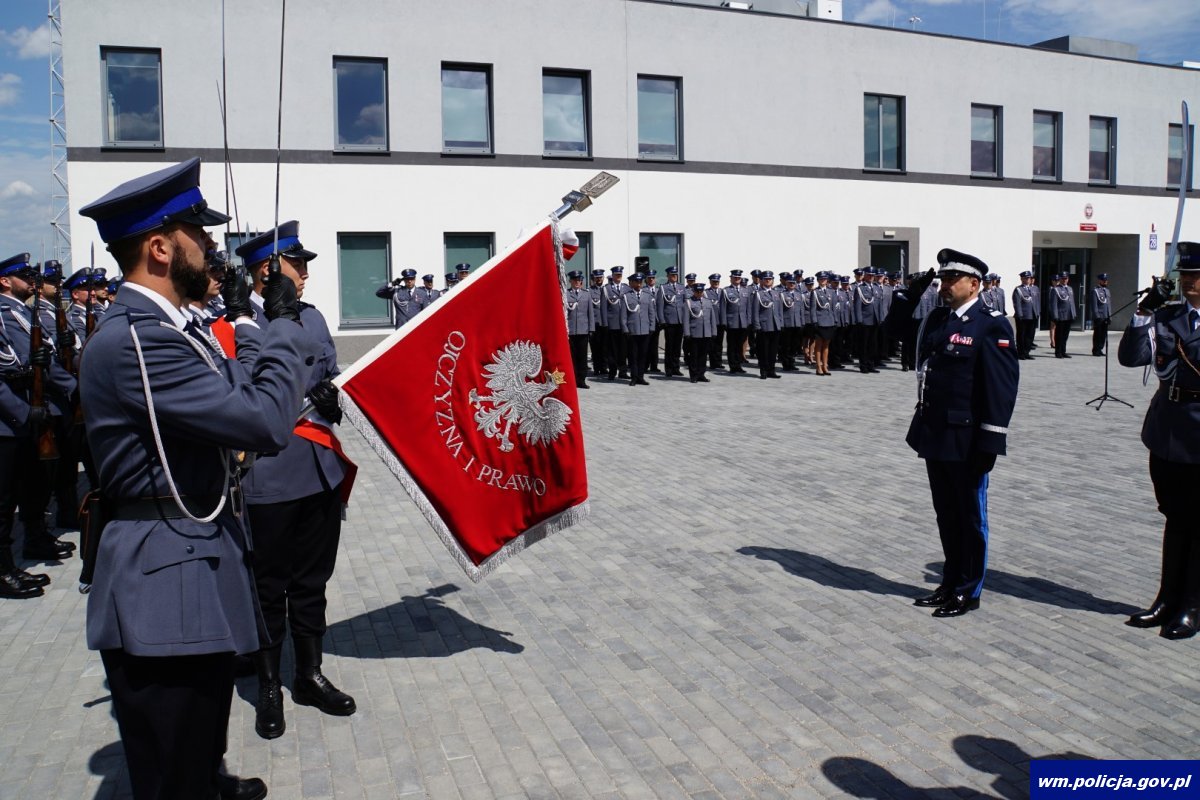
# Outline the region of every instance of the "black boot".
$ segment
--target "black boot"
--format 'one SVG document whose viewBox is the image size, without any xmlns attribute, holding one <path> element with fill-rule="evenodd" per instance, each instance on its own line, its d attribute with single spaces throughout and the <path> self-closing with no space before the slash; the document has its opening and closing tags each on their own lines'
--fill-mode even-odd
<svg viewBox="0 0 1200 800">
<path fill-rule="evenodd" d="M 322 661 L 322 637 L 293 637 L 296 662 L 296 673 L 292 689 L 293 701 L 298 704 L 316 707 L 324 713 L 337 716 L 349 716 L 356 712 L 356 704 L 352 697 L 337 689 L 322 673 L 320 668 Z"/>
<path fill-rule="evenodd" d="M 261 737 L 267 740 L 277 738 L 285 732 L 286 727 L 283 706 L 280 676 L 281 644 L 270 648 L 264 648 L 255 653 L 253 657 L 258 674 L 258 692 L 256 702 L 256 714 L 255 731 Z"/>
</svg>

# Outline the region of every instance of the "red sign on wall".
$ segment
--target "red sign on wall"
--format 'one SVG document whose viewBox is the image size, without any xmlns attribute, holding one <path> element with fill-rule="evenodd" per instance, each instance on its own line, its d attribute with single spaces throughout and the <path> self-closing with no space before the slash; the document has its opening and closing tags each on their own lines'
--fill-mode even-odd
<svg viewBox="0 0 1200 800">
<path fill-rule="evenodd" d="M 1080 223 L 1079 230 L 1083 232 L 1093 232 L 1098 231 L 1097 224 L 1093 223 Z"/>
</svg>

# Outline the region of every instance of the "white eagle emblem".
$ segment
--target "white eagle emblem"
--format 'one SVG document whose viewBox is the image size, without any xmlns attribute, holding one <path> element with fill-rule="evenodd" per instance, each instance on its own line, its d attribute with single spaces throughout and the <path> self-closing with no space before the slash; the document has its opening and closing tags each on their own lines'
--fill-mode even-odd
<svg viewBox="0 0 1200 800">
<path fill-rule="evenodd" d="M 516 433 L 531 444 L 549 444 L 565 432 L 573 410 L 566 404 L 549 396 L 565 381 L 565 374 L 556 368 L 552 373 L 542 369 L 542 348 L 534 342 L 517 340 L 495 353 L 492 363 L 485 366 L 482 373 L 491 395 L 481 397 L 476 389 L 470 390 L 469 399 L 477 410 L 474 416 L 478 429 L 488 437 L 498 439 L 501 452 L 511 452 L 514 448 L 510 435 L 513 424 L 517 426 Z"/>
</svg>

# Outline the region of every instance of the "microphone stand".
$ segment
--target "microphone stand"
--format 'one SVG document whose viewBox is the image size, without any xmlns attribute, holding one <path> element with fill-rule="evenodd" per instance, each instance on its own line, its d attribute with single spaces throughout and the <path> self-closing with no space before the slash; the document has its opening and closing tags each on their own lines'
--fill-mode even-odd
<svg viewBox="0 0 1200 800">
<path fill-rule="evenodd" d="M 1133 405 L 1110 394 L 1109 390 L 1109 356 L 1110 344 L 1106 338 L 1104 352 L 1104 387 L 1103 392 L 1100 396 L 1088 401 L 1085 405 L 1095 404 L 1098 412 L 1106 401 L 1118 402 L 1132 409 Z M 1138 301 L 1142 293 L 1136 293 L 1133 299 L 1115 311 L 1110 317 L 1114 317 Z"/>
</svg>

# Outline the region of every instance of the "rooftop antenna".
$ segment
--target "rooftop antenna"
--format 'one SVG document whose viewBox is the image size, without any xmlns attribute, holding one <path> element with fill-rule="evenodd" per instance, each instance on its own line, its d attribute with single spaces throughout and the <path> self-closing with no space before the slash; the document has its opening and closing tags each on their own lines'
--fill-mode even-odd
<svg viewBox="0 0 1200 800">
<path fill-rule="evenodd" d="M 915 30 L 917 24 L 923 21 L 919 16 L 913 15 L 908 20 L 912 27 L 912 30 Z"/>
</svg>

